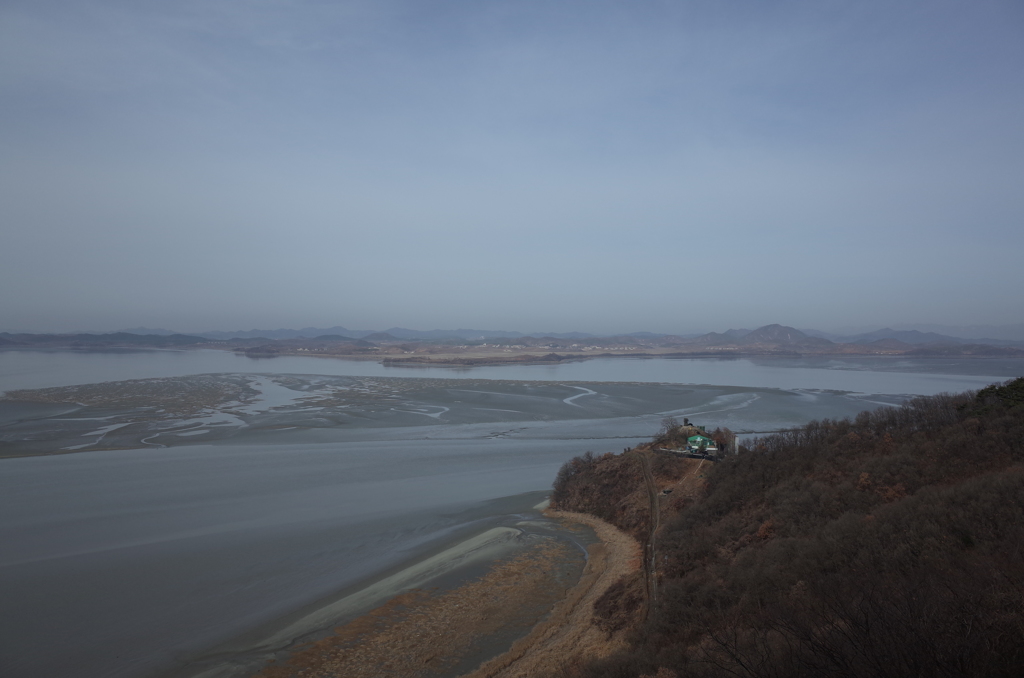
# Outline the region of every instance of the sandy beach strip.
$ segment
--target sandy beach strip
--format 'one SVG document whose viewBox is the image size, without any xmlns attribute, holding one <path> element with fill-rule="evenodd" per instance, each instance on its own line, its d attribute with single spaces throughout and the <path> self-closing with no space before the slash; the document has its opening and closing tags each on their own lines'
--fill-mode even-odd
<svg viewBox="0 0 1024 678">
<path fill-rule="evenodd" d="M 621 641 L 592 625 L 593 603 L 623 575 L 636 571 L 640 565 L 640 546 L 630 536 L 591 516 L 547 510 L 545 514 L 570 529 L 589 526 L 600 540 L 588 546 L 588 558 L 579 579 L 567 580 L 565 563 L 576 557 L 565 540 L 543 539 L 510 558 L 499 560 L 483 576 L 446 591 L 413 590 L 395 597 L 367 614 L 335 629 L 333 634 L 290 653 L 288 660 L 268 665 L 257 678 L 329 678 L 342 675 L 348 678 L 449 678 L 462 675 L 472 678 L 506 678 L 535 675 L 553 669 L 573 654 L 583 652 L 590 657 L 606 655 L 616 649 Z"/>
<path fill-rule="evenodd" d="M 509 651 L 485 663 L 464 678 L 525 678 L 550 672 L 574 656 L 596 658 L 609 655 L 623 644 L 621 634 L 610 636 L 593 624 L 594 604 L 618 579 L 639 570 L 641 563 L 641 550 L 637 541 L 612 525 L 586 514 L 549 510 L 544 513 L 549 517 L 567 522 L 587 525 L 594 530 L 601 542 L 590 545 L 588 563 L 579 581 L 554 608 L 550 616 L 539 624 L 525 637 L 516 642 Z"/>
</svg>

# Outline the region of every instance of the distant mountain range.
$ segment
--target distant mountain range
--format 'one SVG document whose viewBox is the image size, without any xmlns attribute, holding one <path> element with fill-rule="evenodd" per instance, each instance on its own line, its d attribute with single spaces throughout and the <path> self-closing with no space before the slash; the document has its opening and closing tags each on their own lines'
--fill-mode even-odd
<svg viewBox="0 0 1024 678">
<path fill-rule="evenodd" d="M 863 346 L 872 350 L 907 351 L 926 348 L 934 352 L 940 346 L 947 353 L 981 354 L 971 346 L 1024 348 L 1024 341 L 989 338 L 964 338 L 941 333 L 887 328 L 853 335 L 838 335 L 811 329 L 802 330 L 774 323 L 752 330 L 743 328 L 697 335 L 674 335 L 643 332 L 610 336 L 576 332 L 527 334 L 519 331 L 466 329 L 424 331 L 395 327 L 384 330 L 354 330 L 342 327 L 260 330 L 256 329 L 230 332 L 212 331 L 185 335 L 161 328 L 138 327 L 112 333 L 41 334 L 27 333 L 0 333 L 0 346 L 126 346 L 181 347 L 207 343 L 239 342 L 251 347 L 261 342 L 286 342 L 353 343 L 363 347 L 409 342 L 438 344 L 490 342 L 565 350 L 581 349 L 585 345 L 592 349 L 617 345 L 631 345 L 641 348 L 679 348 L 689 352 L 751 349 L 763 351 L 773 347 L 811 353 L 822 353 L 843 347 L 841 353 L 856 352 L 855 346 Z"/>
<path fill-rule="evenodd" d="M 895 330 L 888 327 L 871 332 L 852 335 L 838 335 L 812 330 L 803 330 L 806 334 L 842 343 L 869 343 L 884 339 L 894 339 L 907 344 L 929 344 L 933 343 L 952 344 L 983 344 L 999 346 L 1019 346 L 1024 345 L 1024 341 L 982 337 L 978 338 L 961 337 L 933 332 L 923 332 L 919 330 Z"/>
<path fill-rule="evenodd" d="M 905 331 L 917 330 L 923 333 L 934 333 L 974 342 L 979 340 L 1020 342 L 1024 340 L 1024 323 L 997 326 L 989 325 L 972 325 L 962 326 L 931 324 L 920 324 L 906 325 L 901 328 Z M 836 336 L 856 336 L 868 332 L 870 328 L 861 328 L 859 329 L 839 329 L 835 331 Z"/>
<path fill-rule="evenodd" d="M 0 346 L 12 346 L 96 347 L 114 346 L 123 347 L 137 346 L 142 347 L 184 347 L 207 343 L 209 340 L 203 337 L 179 334 L 158 335 L 152 334 L 143 335 L 126 332 L 118 332 L 102 334 L 83 333 L 73 334 L 36 334 L 22 333 L 14 334 L 5 332 L 0 334 Z"/>
<path fill-rule="evenodd" d="M 537 332 L 529 333 L 507 330 L 465 329 L 442 330 L 438 329 L 425 331 L 399 327 L 394 327 L 383 330 L 357 330 L 339 326 L 325 328 L 307 327 L 299 329 L 257 329 L 233 331 L 212 331 L 193 333 L 193 335 L 218 340 L 265 338 L 274 339 L 318 338 L 328 334 L 373 341 L 371 335 L 387 335 L 398 340 L 438 341 L 458 339 L 469 341 L 480 341 L 499 338 L 512 339 L 527 337 L 548 337 L 560 339 L 583 339 L 615 337 L 628 337 L 641 340 L 677 336 L 684 339 L 711 338 L 703 343 L 712 343 L 718 339 L 724 342 L 740 340 L 747 344 L 770 342 L 772 337 L 762 334 L 747 338 L 755 329 L 731 329 L 721 333 L 678 335 L 644 332 L 639 332 L 617 335 L 604 335 L 581 332 L 565 332 L 559 333 Z M 806 335 L 800 340 L 807 344 L 806 338 L 826 339 L 833 342 L 866 344 L 882 339 L 895 339 L 907 344 L 949 343 L 954 344 L 974 343 L 1001 346 L 1024 346 L 1024 340 L 1018 339 L 975 337 L 964 337 L 917 330 L 896 330 L 888 328 L 852 335 L 843 335 L 812 329 L 797 330 L 781 325 L 770 325 L 755 330 L 759 332 L 767 328 L 783 328 Z M 139 334 L 170 335 L 176 333 L 170 330 L 139 327 L 121 331 Z M 786 337 L 779 334 L 777 343 L 786 343 Z"/>
<path fill-rule="evenodd" d="M 430 341 L 447 339 L 480 340 L 491 338 L 518 338 L 528 336 L 548 336 L 565 339 L 579 339 L 593 337 L 597 335 L 577 332 L 561 333 L 539 333 L 529 334 L 517 331 L 465 329 L 424 331 L 398 327 L 394 327 L 384 330 L 354 330 L 339 326 L 327 328 L 315 328 L 263 330 L 257 329 L 230 332 L 220 331 L 201 332 L 196 334 L 211 339 L 248 339 L 255 338 L 278 339 L 313 338 L 325 335 L 334 334 L 361 339 L 366 339 L 373 335 L 390 335 L 393 339 Z M 168 332 L 163 329 L 153 334 Z"/>
</svg>

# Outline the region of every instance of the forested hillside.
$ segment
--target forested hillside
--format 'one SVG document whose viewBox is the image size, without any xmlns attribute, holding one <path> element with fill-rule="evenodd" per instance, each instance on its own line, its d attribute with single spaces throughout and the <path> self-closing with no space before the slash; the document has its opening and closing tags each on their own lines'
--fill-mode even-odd
<svg viewBox="0 0 1024 678">
<path fill-rule="evenodd" d="M 640 498 L 644 481 L 637 460 L 645 455 L 661 490 L 691 474 L 700 481 L 691 491 L 664 496 L 656 531 L 652 587 L 624 581 L 595 606 L 595 622 L 607 628 L 624 623 L 634 626 L 630 649 L 600 662 L 581 658 L 560 670 L 563 677 L 675 676 L 1020 676 L 1024 657 L 1024 378 L 975 393 L 916 399 L 900 407 L 861 413 L 855 420 L 813 422 L 805 427 L 755 440 L 739 453 L 711 466 L 662 454 L 652 444 L 623 454 L 573 459 L 559 474 L 553 497 L 559 508 L 592 513 L 643 539 L 653 516 Z"/>
</svg>

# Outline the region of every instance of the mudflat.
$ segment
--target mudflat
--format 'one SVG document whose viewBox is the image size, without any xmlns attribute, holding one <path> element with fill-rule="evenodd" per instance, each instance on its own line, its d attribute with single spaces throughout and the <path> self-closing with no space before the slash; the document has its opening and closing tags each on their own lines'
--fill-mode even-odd
<svg viewBox="0 0 1024 678">
<path fill-rule="evenodd" d="M 585 451 L 615 452 L 649 439 L 669 414 L 750 435 L 903 401 L 912 393 L 958 390 L 997 380 L 979 375 L 1016 371 L 1020 361 L 971 362 L 845 361 L 739 361 L 598 360 L 557 365 L 445 370 L 287 357 L 261 362 L 219 351 L 116 353 L 0 352 L 0 387 L 26 389 L 0 400 L 0 502 L 5 630 L 4 665 L 25 678 L 73 675 L 91 678 L 132 678 L 192 666 L 197 659 L 245 656 L 251 646 L 231 641 L 318 611 L 450 546 L 495 528 L 515 527 L 541 497 L 564 461 Z M 299 643 L 321 640 L 356 617 L 418 587 L 434 598 L 450 588 L 434 579 L 366 599 L 352 614 L 327 615 L 275 640 L 269 656 Z M 472 670 L 485 644 L 499 654 L 495 641 L 482 641 L 446 671 Z M 460 585 L 485 574 L 482 560 L 460 574 Z M 518 547 L 491 559 L 501 563 L 523 552 Z M 62 653 L 48 652 L 56 636 L 62 637 Z M 310 374 L 311 366 L 345 373 Z M 501 641 L 525 632 L 525 621 Z"/>
<path fill-rule="evenodd" d="M 341 675 L 351 678 L 448 678 L 464 675 L 470 678 L 516 678 L 534 675 L 541 669 L 550 670 L 573 654 L 582 652 L 590 656 L 604 656 L 618 647 L 622 639 L 605 633 L 592 624 L 593 604 L 617 579 L 640 568 L 640 550 L 636 541 L 618 529 L 591 516 L 547 510 L 547 517 L 561 522 L 569 530 L 583 525 L 593 530 L 599 540 L 588 545 L 586 564 L 581 574 L 570 566 L 579 556 L 568 543 L 551 539 L 541 540 L 513 557 L 497 561 L 481 576 L 442 593 L 416 589 L 397 596 L 367 614 L 335 629 L 332 634 L 299 648 L 257 674 L 259 678 L 331 677 Z"/>
<path fill-rule="evenodd" d="M 905 396 L 873 395 L 840 392 L 634 382 L 561 382 L 452 378 L 364 377 L 317 375 L 226 373 L 129 380 L 8 391 L 0 400 L 0 457 L 61 454 L 118 449 L 153 449 L 202 444 L 252 444 L 375 440 L 379 439 L 533 437 L 580 438 L 644 438 L 656 431 L 663 416 L 714 416 L 716 423 L 740 433 L 765 432 L 806 422 L 807 418 L 852 416 L 869 406 L 900 403 Z"/>
</svg>

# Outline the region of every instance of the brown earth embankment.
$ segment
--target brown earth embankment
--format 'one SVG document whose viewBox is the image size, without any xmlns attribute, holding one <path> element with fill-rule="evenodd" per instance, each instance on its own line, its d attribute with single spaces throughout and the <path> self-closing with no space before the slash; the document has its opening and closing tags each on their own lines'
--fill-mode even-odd
<svg viewBox="0 0 1024 678">
<path fill-rule="evenodd" d="M 524 638 L 516 642 L 509 651 L 487 662 L 464 678 L 526 678 L 552 672 L 565 663 L 580 657 L 595 658 L 607 656 L 625 646 L 622 632 L 608 634 L 594 623 L 594 605 L 613 585 L 639 569 L 641 557 L 640 547 L 636 540 L 612 525 L 587 514 L 549 510 L 548 517 L 586 525 L 594 530 L 601 542 L 590 545 L 588 563 L 580 580 L 555 607 L 548 618 L 539 624 Z"/>
<path fill-rule="evenodd" d="M 566 541 L 547 539 L 511 559 L 497 562 L 483 576 L 444 592 L 413 590 L 398 596 L 377 609 L 334 630 L 332 635 L 292 651 L 286 659 L 267 666 L 257 678 L 412 678 L 447 678 L 464 674 L 472 678 L 509 678 L 538 675 L 556 668 L 568 657 L 583 652 L 589 657 L 604 657 L 625 646 L 619 635 L 611 634 L 595 625 L 594 604 L 617 582 L 640 568 L 640 548 L 634 539 L 620 530 L 589 515 L 547 511 L 547 516 L 573 526 L 589 525 L 599 539 L 588 547 L 587 561 L 578 580 L 565 580 L 563 564 L 580 554 Z"/>
</svg>

